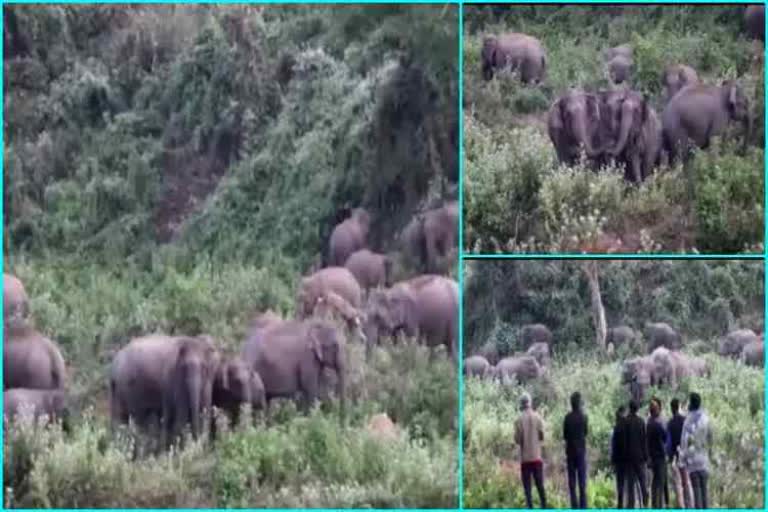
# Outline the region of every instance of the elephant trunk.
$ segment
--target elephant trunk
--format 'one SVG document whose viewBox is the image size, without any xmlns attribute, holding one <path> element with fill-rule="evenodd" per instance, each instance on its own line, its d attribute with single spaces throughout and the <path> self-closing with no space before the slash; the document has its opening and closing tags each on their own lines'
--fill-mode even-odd
<svg viewBox="0 0 768 512">
<path fill-rule="evenodd" d="M 188 368 L 186 379 L 188 399 L 187 412 L 191 426 L 193 437 L 197 439 L 201 431 L 200 426 L 202 397 L 204 389 L 199 367 Z"/>
<path fill-rule="evenodd" d="M 578 116 L 574 129 L 576 137 L 584 146 L 586 154 L 589 158 L 594 158 L 599 157 L 602 151 L 598 148 L 595 148 L 587 126 L 588 125 L 586 112 L 584 116 Z"/>
<path fill-rule="evenodd" d="M 621 123 L 619 137 L 615 146 L 611 149 L 611 153 L 616 156 L 622 153 L 625 149 L 629 139 L 633 121 L 634 112 L 630 105 L 625 103 L 622 107 Z"/>
<path fill-rule="evenodd" d="M 342 422 L 345 420 L 346 408 L 346 364 L 344 360 L 344 351 L 340 350 L 336 364 L 337 380 L 336 393 L 339 398 L 340 408 L 340 418 Z"/>
</svg>

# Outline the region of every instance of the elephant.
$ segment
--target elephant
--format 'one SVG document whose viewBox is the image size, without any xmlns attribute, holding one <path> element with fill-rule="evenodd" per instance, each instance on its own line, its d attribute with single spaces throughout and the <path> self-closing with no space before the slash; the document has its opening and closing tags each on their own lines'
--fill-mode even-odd
<svg viewBox="0 0 768 512">
<path fill-rule="evenodd" d="M 354 208 L 349 217 L 335 226 L 330 236 L 329 249 L 329 266 L 343 266 L 348 257 L 354 252 L 365 247 L 371 220 L 370 215 L 364 208 Z"/>
<path fill-rule="evenodd" d="M 604 60 L 607 62 L 617 57 L 623 57 L 631 59 L 633 58 L 633 50 L 631 46 L 625 44 L 619 46 L 607 49 L 604 53 Z"/>
<path fill-rule="evenodd" d="M 397 236 L 400 247 L 402 251 L 414 266 L 420 271 L 426 271 L 428 262 L 426 247 L 426 239 L 424 231 L 424 213 L 416 213 Z"/>
<path fill-rule="evenodd" d="M 742 124 L 744 132 L 742 150 L 746 152 L 751 126 L 748 100 L 742 88 L 736 81 L 726 80 L 721 86 L 703 85 L 692 85 L 680 90 L 668 103 L 662 112 L 663 138 L 664 149 L 668 152 L 670 164 L 675 161 L 678 154 L 682 154 L 684 160 L 689 158 L 690 143 L 707 150 L 712 136 L 722 135 L 731 121 L 736 121 Z"/>
<path fill-rule="evenodd" d="M 745 9 L 744 18 L 747 34 L 753 39 L 757 39 L 764 43 L 765 41 L 765 30 L 764 9 L 764 5 L 750 5 Z"/>
<path fill-rule="evenodd" d="M 367 249 L 361 249 L 351 254 L 344 264 L 344 267 L 348 269 L 355 277 L 364 291 L 380 286 L 391 286 L 391 280 L 393 263 L 391 258 L 387 255 L 375 253 Z"/>
<path fill-rule="evenodd" d="M 669 102 L 676 93 L 685 87 L 691 85 L 696 85 L 700 84 L 700 79 L 695 69 L 687 65 L 679 64 L 667 65 L 662 74 L 661 80 L 665 91 L 665 104 Z"/>
<path fill-rule="evenodd" d="M 241 407 L 247 404 L 251 406 L 253 411 L 266 409 L 266 396 L 263 382 L 257 372 L 242 358 L 238 356 L 229 356 L 220 363 L 215 375 L 212 392 L 212 402 L 213 406 L 223 410 L 226 414 L 231 425 L 239 425 Z M 212 435 L 215 435 L 215 422 L 212 422 Z"/>
<path fill-rule="evenodd" d="M 532 356 L 536 359 L 540 366 L 545 367 L 549 367 L 551 363 L 550 352 L 550 345 L 545 342 L 535 342 L 527 349 L 526 354 Z"/>
<path fill-rule="evenodd" d="M 573 165 L 577 163 L 583 148 L 590 163 L 594 166 L 599 163 L 603 153 L 600 140 L 601 113 L 600 100 L 597 95 L 577 90 L 571 90 L 553 103 L 548 112 L 548 135 L 555 148 L 559 162 L 568 165 Z"/>
<path fill-rule="evenodd" d="M 479 355 L 485 358 L 489 362 L 491 366 L 495 366 L 501 358 L 501 355 L 495 343 L 489 341 L 481 346 L 477 353 Z"/>
<path fill-rule="evenodd" d="M 193 435 L 199 436 L 203 423 L 203 415 L 211 410 L 213 382 L 221 358 L 208 336 L 189 337 L 153 334 L 133 339 L 115 355 L 109 371 L 110 411 L 113 428 L 122 423 L 134 422 L 141 428 L 146 430 L 163 427 L 160 436 L 166 446 L 186 423 L 190 423 Z"/>
<path fill-rule="evenodd" d="M 622 326 L 612 327 L 607 330 L 606 343 L 612 343 L 617 348 L 621 346 L 625 346 L 631 344 L 637 337 L 637 333 L 630 327 L 623 325 Z"/>
<path fill-rule="evenodd" d="M 56 343 L 44 336 L 29 325 L 23 322 L 14 322 L 5 328 L 3 350 L 3 372 L 4 390 L 15 388 L 48 389 L 65 389 L 67 374 L 64 359 L 60 350 Z"/>
<path fill-rule="evenodd" d="M 3 303 L 4 325 L 8 324 L 10 319 L 26 319 L 29 315 L 29 300 L 22 282 L 15 276 L 8 274 L 4 274 L 4 290 Z"/>
<path fill-rule="evenodd" d="M 522 327 L 521 338 L 523 348 L 529 350 L 533 345 L 541 343 L 551 347 L 553 341 L 553 337 L 552 333 L 548 327 L 542 324 L 529 324 Z"/>
<path fill-rule="evenodd" d="M 504 385 L 508 385 L 523 384 L 540 378 L 545 372 L 533 356 L 523 356 L 512 356 L 504 358 L 494 367 L 492 376 L 495 380 Z"/>
<path fill-rule="evenodd" d="M 50 421 L 61 421 L 65 431 L 70 431 L 70 400 L 66 391 L 59 389 L 43 389 L 15 388 L 4 391 L 3 408 L 3 413 L 6 420 L 12 422 L 19 414 L 23 417 L 29 415 L 36 420 L 44 415 L 48 417 Z"/>
<path fill-rule="evenodd" d="M 336 389 L 343 412 L 345 405 L 345 385 L 347 368 L 345 344 L 338 330 L 330 323 L 324 320 L 312 318 L 305 320 L 291 320 L 269 330 L 262 341 L 253 352 L 253 359 L 247 361 L 262 379 L 267 402 L 277 398 L 291 398 L 300 393 L 302 397 L 301 406 L 306 413 L 319 396 L 321 376 L 324 369 L 334 370 L 338 376 Z"/>
<path fill-rule="evenodd" d="M 464 364 L 463 368 L 465 377 L 476 377 L 481 378 L 490 377 L 492 372 L 492 366 L 486 358 L 480 355 L 473 355 L 464 359 Z"/>
<path fill-rule="evenodd" d="M 615 159 L 625 168 L 625 180 L 639 184 L 649 176 L 660 157 L 661 143 L 661 124 L 654 110 L 647 99 L 641 94 L 635 91 L 602 91 L 600 97 L 604 112 L 601 118 L 602 138 L 606 144 L 609 139 L 613 144 L 605 148 L 606 155 Z M 613 136 L 618 137 L 614 142 Z"/>
<path fill-rule="evenodd" d="M 313 316 L 343 322 L 349 334 L 354 334 L 365 343 L 366 341 L 365 334 L 362 329 L 362 319 L 363 313 L 352 305 L 339 295 L 332 291 L 328 291 L 318 299 L 315 308 L 313 312 Z"/>
<path fill-rule="evenodd" d="M 679 333 L 673 328 L 666 323 L 661 322 L 657 323 L 649 322 L 645 324 L 645 336 L 648 341 L 648 350 L 651 352 L 659 347 L 665 347 L 671 350 L 678 350 L 682 348 L 682 339 Z"/>
<path fill-rule="evenodd" d="M 742 363 L 749 366 L 764 367 L 764 342 L 756 340 L 745 345 L 742 351 L 741 358 Z"/>
<path fill-rule="evenodd" d="M 709 367 L 703 359 L 694 357 L 690 357 L 678 351 L 670 350 L 662 346 L 655 349 L 650 356 L 654 366 L 654 378 L 655 384 L 660 385 L 667 384 L 674 388 L 678 385 L 683 378 L 693 376 L 705 376 L 709 374 Z"/>
<path fill-rule="evenodd" d="M 621 369 L 621 383 L 628 386 L 630 395 L 632 399 L 639 403 L 643 402 L 650 386 L 655 383 L 655 367 L 650 355 L 643 357 L 634 357 L 623 362 Z"/>
<path fill-rule="evenodd" d="M 484 38 L 481 54 L 482 70 L 483 79 L 487 81 L 492 79 L 495 71 L 507 68 L 519 72 L 520 78 L 524 84 L 539 83 L 544 79 L 547 66 L 546 52 L 540 41 L 534 37 L 519 33 L 509 33 L 498 36 L 488 36 Z"/>
<path fill-rule="evenodd" d="M 302 277 L 299 287 L 296 304 L 297 315 L 301 320 L 313 315 L 319 299 L 329 292 L 333 292 L 342 298 L 354 308 L 360 308 L 362 301 L 362 293 L 360 285 L 354 275 L 346 267 L 326 267 L 307 277 Z"/>
<path fill-rule="evenodd" d="M 625 82 L 629 82 L 633 65 L 633 61 L 631 57 L 627 57 L 623 55 L 616 55 L 607 62 L 606 65 L 610 79 L 615 84 L 621 84 Z"/>
<path fill-rule="evenodd" d="M 408 337 L 422 338 L 429 347 L 444 345 L 449 356 L 455 361 L 457 354 L 456 345 L 458 341 L 458 284 L 454 280 L 441 276 L 428 274 L 397 283 L 391 288 L 383 290 L 374 290 L 366 307 L 364 330 L 367 341 L 367 351 L 369 355 L 372 344 L 377 342 L 381 336 L 394 336 L 401 331 Z"/>
<path fill-rule="evenodd" d="M 426 266 L 427 272 L 438 272 L 442 267 L 441 262 L 454 251 L 458 249 L 458 222 L 459 216 L 458 201 L 449 201 L 442 206 L 425 212 L 423 219 L 423 226 L 425 241 Z"/>
<path fill-rule="evenodd" d="M 755 343 L 759 341 L 758 336 L 751 329 L 739 329 L 729 333 L 723 338 L 720 341 L 718 345 L 718 354 L 721 356 L 736 358 L 742 354 L 744 347 L 752 343 Z"/>
</svg>

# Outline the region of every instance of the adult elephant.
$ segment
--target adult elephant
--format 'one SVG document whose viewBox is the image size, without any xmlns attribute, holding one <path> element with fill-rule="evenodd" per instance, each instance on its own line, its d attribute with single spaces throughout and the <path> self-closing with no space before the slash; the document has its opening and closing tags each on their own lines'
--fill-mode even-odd
<svg viewBox="0 0 768 512">
<path fill-rule="evenodd" d="M 396 336 L 400 331 L 409 337 L 422 338 L 429 347 L 444 345 L 449 356 L 455 360 L 458 335 L 458 285 L 454 280 L 438 275 L 424 275 L 398 283 L 390 289 L 373 291 L 366 309 L 364 330 L 367 341 L 367 353 L 370 353 L 371 345 L 384 336 Z"/>
<path fill-rule="evenodd" d="M 681 352 L 669 350 L 665 347 L 657 347 L 650 356 L 654 366 L 654 376 L 656 385 L 668 385 L 674 388 L 680 383 L 683 378 L 693 376 L 704 376 L 708 375 L 709 371 L 706 361 L 700 358 L 688 356 Z"/>
<path fill-rule="evenodd" d="M 495 71 L 507 68 L 518 72 L 523 83 L 528 84 L 541 82 L 545 76 L 547 64 L 546 52 L 540 41 L 534 37 L 519 33 L 510 33 L 497 36 L 488 36 L 484 39 L 481 53 L 482 73 L 484 80 L 492 80 Z"/>
<path fill-rule="evenodd" d="M 600 101 L 597 95 L 577 90 L 571 90 L 554 102 L 548 113 L 548 134 L 555 148 L 559 162 L 569 165 L 573 165 L 578 162 L 583 148 L 587 156 L 593 164 L 599 161 L 603 152 L 599 142 L 601 113 Z"/>
<path fill-rule="evenodd" d="M 653 323 L 649 322 L 645 324 L 645 336 L 648 342 L 648 351 L 652 352 L 659 347 L 665 347 L 671 350 L 678 350 L 682 348 L 682 338 L 678 332 L 668 324 L 663 322 Z"/>
<path fill-rule="evenodd" d="M 70 402 L 68 394 L 64 390 L 56 389 L 39 389 L 15 388 L 4 391 L 3 408 L 3 415 L 7 420 L 12 421 L 19 415 L 24 416 L 28 415 L 36 420 L 45 414 L 51 421 L 61 421 L 65 431 L 69 430 Z"/>
<path fill-rule="evenodd" d="M 741 355 L 741 362 L 749 366 L 764 367 L 764 342 L 759 340 L 755 340 L 744 346 Z"/>
<path fill-rule="evenodd" d="M 381 286 L 391 286 L 391 279 L 393 262 L 389 256 L 373 252 L 368 249 L 361 249 L 351 254 L 344 264 L 344 267 L 348 269 L 355 277 L 363 290 L 367 290 Z"/>
<path fill-rule="evenodd" d="M 402 251 L 413 266 L 419 271 L 426 271 L 427 265 L 426 239 L 424 231 L 424 212 L 417 212 L 398 235 L 398 241 Z"/>
<path fill-rule="evenodd" d="M 722 135 L 730 122 L 741 122 L 744 131 L 743 148 L 745 152 L 751 129 L 751 123 L 748 100 L 741 86 L 735 81 L 727 80 L 721 86 L 701 85 L 693 85 L 680 90 L 667 104 L 662 114 L 663 136 L 664 147 L 669 155 L 670 163 L 674 162 L 678 154 L 682 154 L 683 158 L 687 160 L 691 143 L 702 149 L 707 149 L 713 136 Z"/>
<path fill-rule="evenodd" d="M 687 65 L 681 64 L 672 64 L 665 67 L 663 71 L 661 80 L 665 93 L 665 103 L 668 103 L 675 94 L 686 86 L 700 84 L 700 79 L 695 69 Z"/>
<path fill-rule="evenodd" d="M 213 384 L 220 357 L 210 338 L 206 336 L 190 337 L 155 334 L 133 339 L 116 354 L 109 371 L 110 410 L 113 427 L 121 423 L 135 422 L 140 428 L 147 430 L 164 425 L 162 434 L 167 445 L 184 425 L 190 424 L 193 436 L 197 437 L 201 432 L 205 414 L 211 410 Z"/>
<path fill-rule="evenodd" d="M 630 345 L 637 339 L 637 334 L 631 327 L 624 325 L 610 328 L 607 330 L 606 343 L 612 343 L 615 348 Z"/>
<path fill-rule="evenodd" d="M 651 385 L 655 383 L 655 367 L 650 355 L 643 357 L 635 357 L 624 361 L 621 367 L 621 383 L 627 386 L 632 399 L 639 403 L 643 403 Z"/>
<path fill-rule="evenodd" d="M 545 367 L 549 367 L 551 363 L 550 348 L 550 344 L 543 342 L 536 342 L 529 346 L 525 354 L 531 356 L 536 359 L 540 366 Z"/>
<path fill-rule="evenodd" d="M 492 370 L 492 366 L 486 358 L 480 355 L 473 355 L 464 359 L 463 370 L 465 376 L 470 377 L 483 378 L 491 376 Z"/>
<path fill-rule="evenodd" d="M 740 356 L 744 348 L 748 345 L 760 341 L 756 333 L 749 329 L 737 329 L 729 333 L 721 339 L 718 345 L 718 354 L 721 356 L 736 358 Z"/>
<path fill-rule="evenodd" d="M 605 53 L 605 60 L 608 73 L 611 80 L 614 84 L 619 84 L 630 81 L 633 64 L 633 49 L 628 45 L 623 45 L 608 49 Z"/>
<path fill-rule="evenodd" d="M 334 227 L 330 237 L 329 248 L 329 266 L 343 266 L 348 257 L 354 252 L 365 247 L 371 221 L 369 213 L 364 208 L 356 208 L 352 210 L 350 217 L 346 219 Z"/>
<path fill-rule="evenodd" d="M 361 308 L 362 294 L 360 285 L 354 275 L 346 267 L 326 267 L 307 277 L 302 277 L 298 290 L 296 304 L 297 316 L 301 319 L 311 316 L 314 312 L 319 300 L 330 292 L 338 295 L 355 308 Z"/>
<path fill-rule="evenodd" d="M 337 385 L 336 390 L 343 411 L 345 404 L 345 388 L 347 365 L 344 343 L 338 330 L 331 324 L 326 321 L 317 319 L 287 321 L 268 331 L 262 341 L 247 362 L 258 374 L 263 382 L 267 401 L 277 398 L 293 398 L 299 392 L 302 396 L 301 404 L 306 412 L 319 396 L 322 372 L 327 368 L 337 373 Z"/>
<path fill-rule="evenodd" d="M 744 20 L 747 34 L 754 39 L 758 39 L 764 43 L 765 41 L 765 30 L 764 9 L 764 5 L 751 5 L 746 8 L 744 15 Z"/>
<path fill-rule="evenodd" d="M 29 302 L 27 294 L 21 281 L 16 277 L 12 275 L 4 273 L 4 285 L 3 306 L 4 324 L 7 324 L 10 319 L 26 319 L 29 314 Z"/>
<path fill-rule="evenodd" d="M 48 389 L 64 389 L 66 384 L 66 369 L 64 359 L 58 345 L 37 331 L 31 326 L 21 319 L 16 319 L 6 326 L 4 334 L 3 353 L 3 384 L 4 390 L 15 388 Z"/>
<path fill-rule="evenodd" d="M 635 91 L 606 91 L 601 93 L 601 98 L 606 114 L 603 118 L 602 123 L 606 134 L 605 139 L 610 138 L 610 134 L 616 134 L 617 140 L 606 148 L 606 154 L 624 166 L 626 180 L 636 183 L 641 183 L 652 171 L 659 158 L 661 147 L 661 124 L 654 110 L 643 95 Z"/>
<path fill-rule="evenodd" d="M 423 223 L 427 261 L 427 272 L 439 272 L 442 268 L 445 259 L 458 249 L 458 222 L 459 216 L 458 201 L 449 201 L 442 206 L 425 212 Z"/>
<path fill-rule="evenodd" d="M 266 398 L 264 386 L 262 380 L 258 374 L 243 358 L 236 356 L 229 356 L 220 363 L 215 375 L 212 394 L 212 405 L 222 410 L 226 414 L 231 425 L 238 425 L 240 420 L 241 406 L 250 405 L 253 411 L 266 409 Z M 214 421 L 212 432 L 215 433 L 215 423 Z"/>
<path fill-rule="evenodd" d="M 521 331 L 521 337 L 522 345 L 525 350 L 529 350 L 533 346 L 537 344 L 544 344 L 548 347 L 552 345 L 553 341 L 553 335 L 550 329 L 546 325 L 539 323 L 535 324 L 528 324 L 524 326 Z"/>
<path fill-rule="evenodd" d="M 493 368 L 493 378 L 504 385 L 508 385 L 523 384 L 537 379 L 544 374 L 544 370 L 533 356 L 523 355 L 525 356 L 512 356 L 504 358 Z"/>
</svg>

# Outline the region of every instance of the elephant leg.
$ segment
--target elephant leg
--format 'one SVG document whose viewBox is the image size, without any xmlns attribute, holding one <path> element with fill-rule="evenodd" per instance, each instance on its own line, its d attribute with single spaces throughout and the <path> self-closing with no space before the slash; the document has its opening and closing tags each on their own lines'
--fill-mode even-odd
<svg viewBox="0 0 768 512">
<path fill-rule="evenodd" d="M 632 178 L 635 184 L 641 184 L 643 176 L 642 175 L 640 154 L 634 151 L 633 151 L 630 157 L 628 164 L 630 168 L 631 172 Z"/>
<path fill-rule="evenodd" d="M 300 369 L 299 380 L 299 385 L 301 390 L 302 400 L 301 407 L 304 414 L 308 414 L 311 407 L 317 399 L 319 388 L 322 370 L 321 368 L 311 368 L 312 364 L 307 364 L 304 368 Z"/>
</svg>

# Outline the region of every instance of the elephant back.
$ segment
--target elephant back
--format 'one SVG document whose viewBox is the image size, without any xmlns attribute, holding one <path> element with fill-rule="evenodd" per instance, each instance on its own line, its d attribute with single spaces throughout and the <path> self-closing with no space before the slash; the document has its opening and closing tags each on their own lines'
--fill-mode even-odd
<svg viewBox="0 0 768 512">
<path fill-rule="evenodd" d="M 4 388 L 63 389 L 66 385 L 66 368 L 64 358 L 57 344 L 28 325 L 10 327 L 5 334 L 3 363 L 4 375 Z"/>
<path fill-rule="evenodd" d="M 29 302 L 27 294 L 21 281 L 13 275 L 8 274 L 4 274 L 4 288 L 3 305 L 4 323 L 7 324 L 10 319 L 26 319 L 29 314 Z"/>
<path fill-rule="evenodd" d="M 740 356 L 745 346 L 759 341 L 757 335 L 751 329 L 738 329 L 729 333 L 723 338 L 720 341 L 718 347 L 718 354 L 722 356 L 736 357 Z"/>
</svg>

